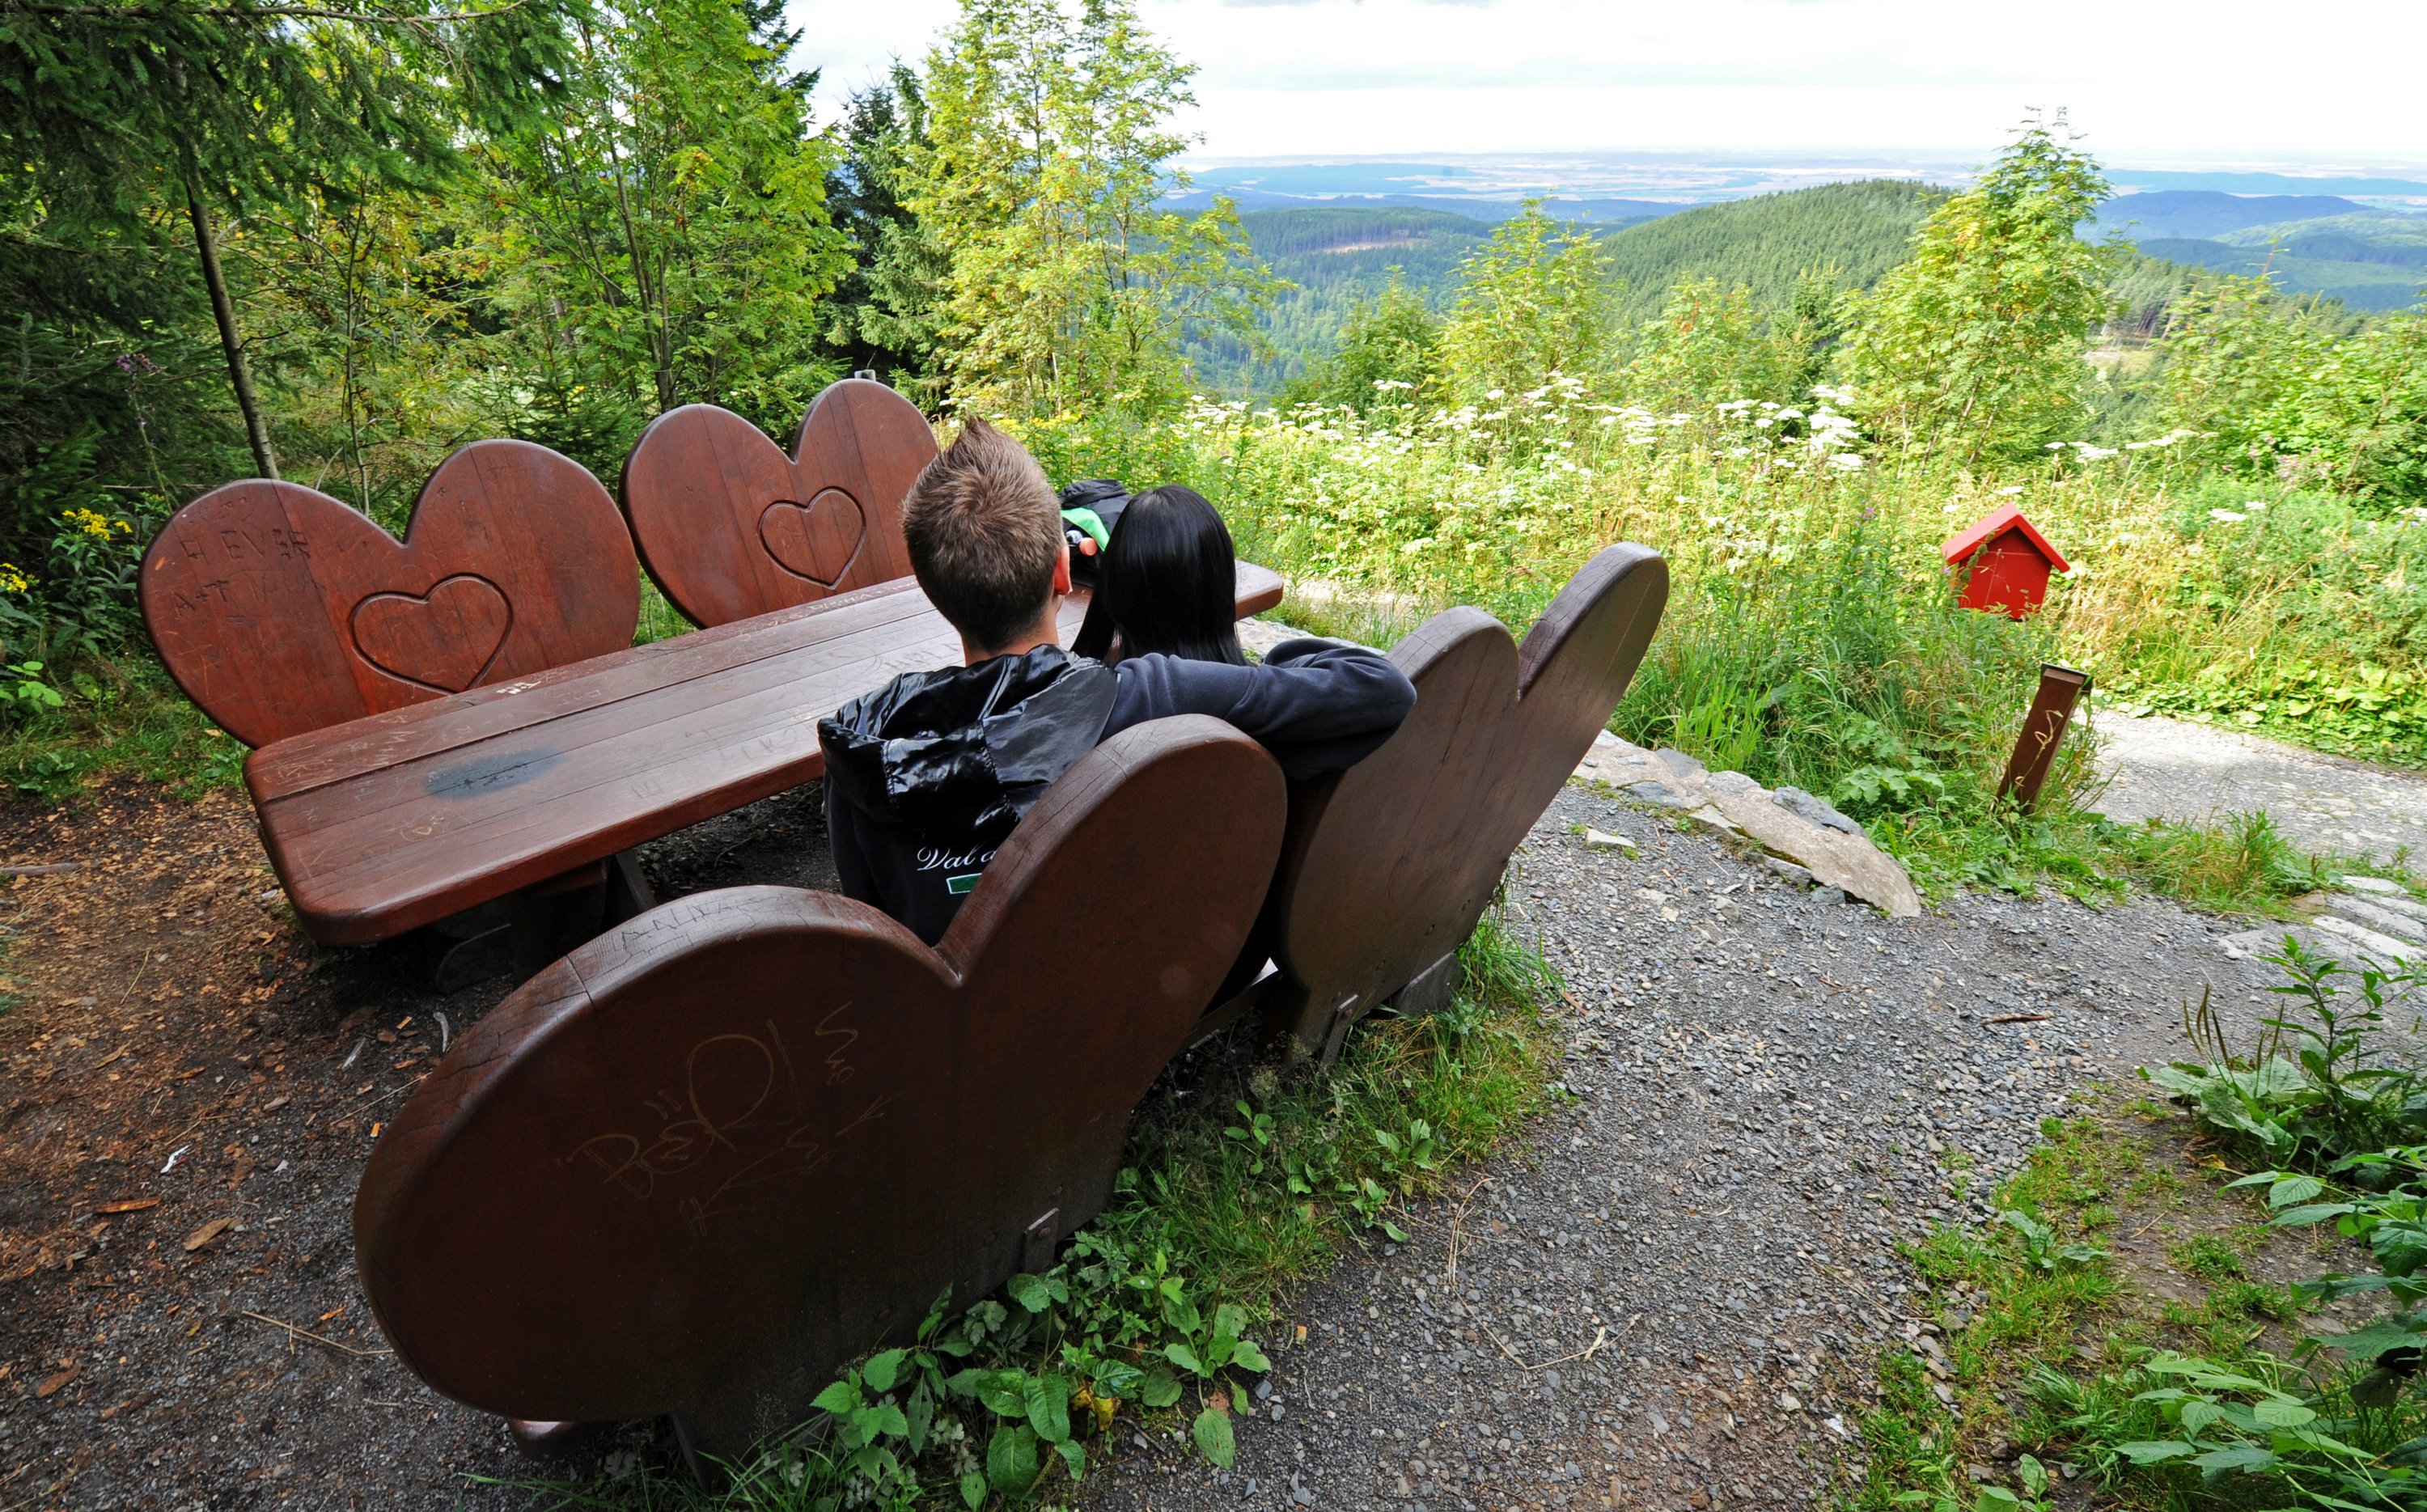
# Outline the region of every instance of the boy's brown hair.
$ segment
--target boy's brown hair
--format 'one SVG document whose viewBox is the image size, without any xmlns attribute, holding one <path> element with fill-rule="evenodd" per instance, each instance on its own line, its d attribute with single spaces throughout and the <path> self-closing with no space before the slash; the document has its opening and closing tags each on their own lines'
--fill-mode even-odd
<svg viewBox="0 0 2427 1512">
<path fill-rule="evenodd" d="M 969 642 L 988 650 L 1006 645 L 1036 622 L 1051 593 L 1055 564 L 1065 542 L 1056 494 L 1040 466 L 1018 441 L 973 416 L 950 447 L 924 468 L 904 500 L 901 520 L 916 578 L 933 604 Z"/>
</svg>

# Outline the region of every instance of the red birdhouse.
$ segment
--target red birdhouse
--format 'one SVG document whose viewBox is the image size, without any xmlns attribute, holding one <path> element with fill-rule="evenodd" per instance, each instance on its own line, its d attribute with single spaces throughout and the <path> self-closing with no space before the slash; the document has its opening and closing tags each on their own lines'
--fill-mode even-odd
<svg viewBox="0 0 2427 1512">
<path fill-rule="evenodd" d="M 1959 590 L 1959 605 L 1969 609 L 2002 611 L 2017 621 L 2041 609 L 2051 571 L 2069 571 L 2069 564 L 2015 506 L 2008 503 L 1944 545 L 1943 554 Z"/>
</svg>

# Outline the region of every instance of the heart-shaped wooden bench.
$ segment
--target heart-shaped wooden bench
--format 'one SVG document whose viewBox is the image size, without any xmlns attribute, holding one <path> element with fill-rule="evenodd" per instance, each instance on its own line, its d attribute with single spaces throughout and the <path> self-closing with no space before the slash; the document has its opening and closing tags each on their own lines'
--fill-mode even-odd
<svg viewBox="0 0 2427 1512">
<path fill-rule="evenodd" d="M 631 530 L 653 578 L 679 610 L 699 626 L 719 626 L 905 577 L 912 572 L 901 523 L 901 504 L 920 472 L 938 453 L 932 431 L 917 407 L 882 382 L 850 378 L 830 385 L 810 404 L 789 457 L 746 419 L 716 406 L 695 403 L 668 412 L 647 427 L 625 464 L 620 489 Z"/>
<path fill-rule="evenodd" d="M 915 1327 L 940 1293 L 970 1305 L 1020 1271 L 1050 1267 L 1056 1242 L 1100 1210 L 1116 1175 L 1132 1108 L 1184 1041 L 1252 923 L 1279 852 L 1286 810 L 1283 779 L 1262 748 L 1220 722 L 1195 715 L 1124 730 L 1075 764 L 1016 829 L 936 950 L 874 910 L 831 894 L 757 886 L 686 897 L 615 927 L 529 983 L 461 1037 L 376 1145 L 355 1202 L 357 1268 L 376 1316 L 402 1361 L 454 1400 L 513 1419 L 584 1423 L 672 1413 L 692 1453 L 737 1455 L 765 1435 L 801 1423 L 841 1362 Z"/>
<path fill-rule="evenodd" d="M 1455 955 L 1492 899 L 1509 858 L 1606 724 L 1655 633 L 1668 597 L 1668 566 L 1651 548 L 1629 544 L 1602 549 L 1561 590 L 1520 647 L 1496 618 L 1464 606 L 1438 614 L 1393 648 L 1393 658 L 1419 689 L 1414 712 L 1387 744 L 1348 772 L 1295 786 L 1283 855 L 1259 932 L 1279 969 L 1209 1016 L 1205 1034 L 1251 1011 L 1265 1012 L 1296 1058 L 1334 1058 L 1348 1026 L 1364 1012 L 1419 983 L 1411 998 L 1454 985 Z"/>
<path fill-rule="evenodd" d="M 149 547 L 141 564 L 138 594 L 147 627 L 171 675 L 214 723 L 253 746 L 597 656 L 630 645 L 639 612 L 639 564 L 611 496 L 580 464 L 533 443 L 496 439 L 464 446 L 436 468 L 418 496 L 401 544 L 355 509 L 297 483 L 252 479 L 216 488 L 176 512 Z"/>
</svg>

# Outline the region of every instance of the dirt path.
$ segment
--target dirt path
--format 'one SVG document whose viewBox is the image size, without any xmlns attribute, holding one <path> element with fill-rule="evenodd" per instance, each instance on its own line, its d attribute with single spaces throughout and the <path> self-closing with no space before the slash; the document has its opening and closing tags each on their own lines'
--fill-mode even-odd
<svg viewBox="0 0 2427 1512">
<path fill-rule="evenodd" d="M 2135 717 L 2100 710 L 2092 721 L 2100 740 L 2099 769 L 2109 784 L 2096 808 L 2118 820 L 2159 819 L 2205 824 L 2225 815 L 2264 808 L 2292 842 L 2312 853 L 2365 854 L 2388 862 L 2400 854 L 2427 854 L 2427 775 L 2333 756 L 2236 731 L 2159 717 Z"/>
<path fill-rule="evenodd" d="M 1572 986 L 1567 1084 L 1577 1098 L 1456 1204 L 1425 1211 L 1410 1245 L 1349 1265 L 1305 1298 L 1306 1344 L 1285 1354 L 1231 1475 L 1153 1445 L 1090 1482 L 1095 1505 L 1597 1505 L 1614 1476 L 1633 1505 L 1777 1505 L 1801 1497 L 1868 1376 L 1867 1351 L 1905 1306 L 1893 1244 L 1940 1217 L 1983 1215 L 1951 1194 L 1931 1141 L 1975 1159 L 1974 1193 L 2013 1163 L 2069 1090 L 2169 1047 L 2179 999 L 2205 979 L 2245 1001 L 2258 968 L 2213 948 L 2224 927 L 2156 904 L 2095 913 L 2063 902 L 1978 901 L 1900 926 L 1856 905 L 1822 907 L 1702 838 L 1572 789 L 1528 842 L 1517 899 Z M 429 995 L 424 946 L 321 952 L 292 927 L 235 796 L 187 805 L 124 788 L 80 810 L 0 809 L 0 860 L 78 861 L 83 869 L 0 887 L 15 1003 L 0 1019 L 0 1507 L 505 1507 L 523 1500 L 464 1477 L 522 1473 L 497 1423 L 433 1397 L 383 1353 L 351 1276 L 350 1196 L 380 1123 L 499 987 Z M 788 796 L 651 849 L 651 875 L 669 890 L 756 880 L 824 881 L 814 795 Z M 1583 848 L 1569 826 L 1588 822 L 1638 838 L 1642 858 Z"/>
<path fill-rule="evenodd" d="M 0 861 L 77 862 L 73 872 L 17 878 L 0 889 L 12 1007 L 0 1016 L 0 1507 L 394 1508 L 520 1506 L 525 1496 L 469 1485 L 464 1476 L 528 1474 L 497 1422 L 434 1396 L 385 1352 L 352 1276 L 351 1198 L 373 1139 L 448 1040 L 503 997 L 502 981 L 443 997 L 428 989 L 436 950 L 419 939 L 346 952 L 317 949 L 291 921 L 239 796 L 218 793 L 191 805 L 131 786 L 104 791 L 89 807 L 50 811 L 0 805 Z M 643 850 L 653 882 L 673 892 L 757 880 L 831 886 L 814 791 L 771 800 Z"/>
</svg>

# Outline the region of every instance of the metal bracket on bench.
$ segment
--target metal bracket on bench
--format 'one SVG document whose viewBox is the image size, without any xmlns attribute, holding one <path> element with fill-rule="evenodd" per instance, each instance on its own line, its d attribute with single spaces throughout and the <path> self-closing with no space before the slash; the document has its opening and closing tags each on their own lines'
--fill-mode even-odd
<svg viewBox="0 0 2427 1512">
<path fill-rule="evenodd" d="M 1360 997 L 1349 997 L 1334 1006 L 1327 1019 L 1323 1034 L 1319 1062 L 1320 1067 L 1328 1070 L 1337 1060 L 1349 1029 L 1361 1015 L 1363 1000 Z"/>
<path fill-rule="evenodd" d="M 1021 1269 L 1028 1274 L 1041 1274 L 1051 1267 L 1058 1245 L 1061 1212 L 1058 1204 L 1032 1222 L 1023 1233 Z"/>
<path fill-rule="evenodd" d="M 1456 951 L 1452 951 L 1421 971 L 1387 1000 L 1387 1005 L 1401 1017 L 1418 1017 L 1433 1013 L 1450 1004 L 1463 982 L 1462 967 Z"/>
</svg>

